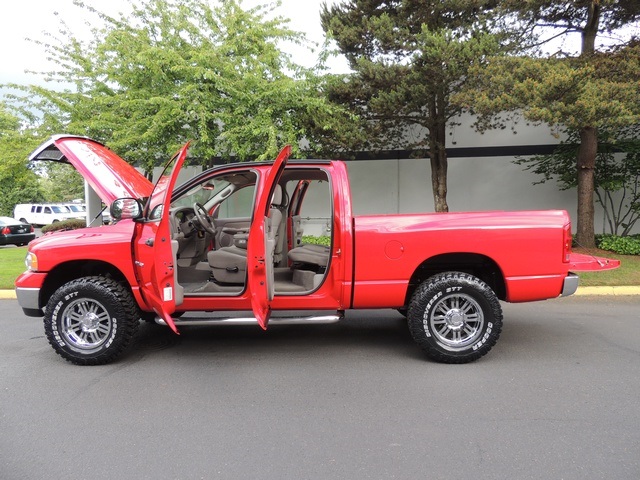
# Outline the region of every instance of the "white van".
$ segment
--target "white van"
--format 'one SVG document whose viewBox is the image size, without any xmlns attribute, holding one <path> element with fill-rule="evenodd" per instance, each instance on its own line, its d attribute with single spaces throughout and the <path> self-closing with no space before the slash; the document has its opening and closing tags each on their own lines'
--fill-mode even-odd
<svg viewBox="0 0 640 480">
<path fill-rule="evenodd" d="M 64 205 L 67 207 L 75 214 L 75 218 L 86 219 L 87 212 L 86 209 L 86 205 L 83 203 L 77 203 L 65 203 Z M 101 213 L 102 217 L 102 223 L 107 224 L 111 222 L 111 217 L 109 211 L 104 205 Z M 90 227 L 95 225 L 94 219 L 90 219 L 91 223 Z"/>
<path fill-rule="evenodd" d="M 63 205 L 51 204 L 17 204 L 14 209 L 14 218 L 22 222 L 34 225 L 48 225 L 56 222 L 78 217 L 83 218 L 76 213 L 71 212 L 68 207 Z"/>
</svg>

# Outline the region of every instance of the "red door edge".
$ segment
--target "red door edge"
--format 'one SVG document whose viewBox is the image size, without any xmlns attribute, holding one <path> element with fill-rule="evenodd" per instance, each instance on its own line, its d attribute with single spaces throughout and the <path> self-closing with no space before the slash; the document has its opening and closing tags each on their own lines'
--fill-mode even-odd
<svg viewBox="0 0 640 480">
<path fill-rule="evenodd" d="M 286 145 L 280 152 L 262 184 L 262 189 L 256 202 L 253 217 L 253 223 L 250 228 L 247 252 L 247 266 L 248 284 L 252 309 L 258 323 L 262 329 L 266 330 L 271 313 L 271 304 L 272 296 L 269 292 L 273 282 L 273 269 L 269 266 L 268 262 L 272 261 L 272 256 L 267 253 L 266 223 L 269 215 L 270 202 L 274 191 L 291 153 L 291 145 Z"/>
<path fill-rule="evenodd" d="M 175 185 L 179 172 L 185 160 L 190 142 L 187 142 L 172 158 L 167 165 L 166 170 L 175 158 L 175 163 L 168 178 L 163 173 L 160 177 L 148 202 L 159 200 L 156 207 L 162 203 L 162 215 L 156 231 L 152 246 L 153 250 L 154 265 L 150 283 L 140 285 L 143 292 L 154 310 L 177 335 L 179 333 L 171 315 L 175 311 L 176 303 L 176 268 L 174 264 L 169 221 L 171 194 Z M 150 214 L 151 208 L 146 208 L 146 213 Z M 157 191 L 157 187 L 164 188 L 164 191 Z M 139 237 L 136 241 L 140 241 Z"/>
</svg>

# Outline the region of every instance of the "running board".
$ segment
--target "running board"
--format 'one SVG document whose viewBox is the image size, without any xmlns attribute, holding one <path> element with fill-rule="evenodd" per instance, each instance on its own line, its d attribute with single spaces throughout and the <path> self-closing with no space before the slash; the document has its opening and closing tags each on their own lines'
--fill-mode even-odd
<svg viewBox="0 0 640 480">
<path fill-rule="evenodd" d="M 204 317 L 202 318 L 177 318 L 173 319 L 176 327 L 184 326 L 205 325 L 259 325 L 255 317 L 238 317 L 218 318 Z M 340 322 L 344 317 L 344 313 L 339 313 L 332 315 L 312 316 L 300 317 L 271 317 L 269 321 L 269 325 L 299 325 L 322 324 L 330 324 Z M 165 320 L 160 317 L 156 316 L 155 322 L 160 325 L 167 326 Z"/>
</svg>

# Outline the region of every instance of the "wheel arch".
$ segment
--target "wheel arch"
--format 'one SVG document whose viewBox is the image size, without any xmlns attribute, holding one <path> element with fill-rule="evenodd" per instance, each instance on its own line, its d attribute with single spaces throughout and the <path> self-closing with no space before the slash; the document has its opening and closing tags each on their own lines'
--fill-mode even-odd
<svg viewBox="0 0 640 480">
<path fill-rule="evenodd" d="M 91 276 L 99 276 L 111 278 L 121 284 L 131 292 L 131 288 L 128 280 L 123 272 L 113 265 L 107 262 L 98 260 L 74 260 L 58 265 L 48 273 L 41 289 L 39 302 L 41 307 L 45 307 L 49 299 L 58 288 L 71 281 L 79 278 Z"/>
<path fill-rule="evenodd" d="M 425 280 L 437 274 L 449 271 L 456 271 L 470 274 L 484 281 L 494 292 L 500 300 L 505 300 L 506 296 L 506 286 L 503 273 L 497 263 L 492 259 L 485 255 L 474 253 L 461 252 L 437 255 L 426 260 L 419 265 L 411 276 L 405 299 L 405 305 L 407 305 L 417 287 Z"/>
</svg>

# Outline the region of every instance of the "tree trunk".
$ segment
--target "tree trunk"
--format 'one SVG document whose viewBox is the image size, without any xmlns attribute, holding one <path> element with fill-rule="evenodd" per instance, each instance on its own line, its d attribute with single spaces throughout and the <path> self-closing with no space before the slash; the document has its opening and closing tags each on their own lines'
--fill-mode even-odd
<svg viewBox="0 0 640 480">
<path fill-rule="evenodd" d="M 448 212 L 449 210 L 446 198 L 447 194 L 447 161 L 446 152 L 440 151 L 430 155 L 432 174 L 431 176 L 434 200 L 435 212 Z"/>
<path fill-rule="evenodd" d="M 581 141 L 577 155 L 577 171 L 578 211 L 576 241 L 580 245 L 584 247 L 591 248 L 595 248 L 594 207 L 594 186 L 595 168 L 597 149 L 597 129 L 593 127 L 583 127 L 580 132 Z"/>
<path fill-rule="evenodd" d="M 597 151 L 597 131 L 595 127 L 585 126 L 580 131 L 580 137 L 581 141 L 577 156 L 578 212 L 576 241 L 582 246 L 589 248 L 595 248 L 594 205 L 594 189 L 595 167 Z M 591 56 L 595 51 L 595 42 L 599 26 L 601 12 L 599 1 L 592 0 L 588 7 L 588 17 L 582 32 L 581 57 Z"/>
<path fill-rule="evenodd" d="M 440 127 L 436 127 L 430 130 L 430 147 L 429 152 L 431 168 L 431 178 L 434 201 L 434 207 L 436 212 L 449 212 L 447 201 L 447 184 L 448 162 L 445 146 L 445 138 L 446 134 L 444 124 Z"/>
</svg>

